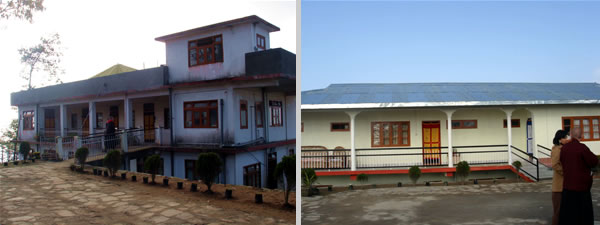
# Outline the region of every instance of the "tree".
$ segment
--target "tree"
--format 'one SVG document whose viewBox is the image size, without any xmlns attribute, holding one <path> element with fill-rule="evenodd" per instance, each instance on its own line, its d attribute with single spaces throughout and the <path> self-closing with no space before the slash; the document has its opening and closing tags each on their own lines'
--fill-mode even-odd
<svg viewBox="0 0 600 225">
<path fill-rule="evenodd" d="M 21 142 L 19 152 L 20 153 L 23 155 L 23 160 L 26 161 L 30 151 L 31 150 L 30 145 L 28 142 Z"/>
<path fill-rule="evenodd" d="M 104 166 L 109 170 L 109 173 L 111 177 L 115 177 L 117 170 L 120 168 L 121 164 L 121 152 L 118 150 L 110 150 L 106 155 L 103 161 Z"/>
<path fill-rule="evenodd" d="M 78 161 L 80 165 L 80 170 L 83 171 L 86 160 L 89 153 L 89 152 L 88 148 L 84 147 L 80 147 L 82 148 L 77 149 L 75 155 L 75 157 Z"/>
<path fill-rule="evenodd" d="M 160 164 L 160 156 L 155 154 L 147 158 L 146 159 L 144 162 L 144 171 L 151 174 L 151 179 L 152 179 L 151 183 L 154 184 L 155 184 L 155 177 L 158 172 L 159 172 Z"/>
<path fill-rule="evenodd" d="M 10 142 L 16 140 L 17 140 L 18 125 L 18 121 L 17 119 L 13 119 L 10 124 L 8 128 L 6 128 L 2 131 L 1 142 L 0 140 L 0 145 L 2 145 L 3 149 L 10 149 L 14 147 L 13 143 Z"/>
<path fill-rule="evenodd" d="M 63 55 L 61 51 L 60 44 L 61 44 L 60 37 L 57 33 L 55 33 L 46 38 L 45 36 L 40 38 L 41 43 L 40 43 L 28 48 L 20 48 L 18 51 L 21 56 L 21 63 L 26 64 L 25 70 L 28 69 L 28 73 L 23 71 L 22 78 L 28 81 L 27 89 L 29 90 L 33 88 L 32 83 L 32 77 L 33 73 L 42 70 L 47 73 L 47 82 L 55 81 L 55 83 L 63 83 L 57 75 L 64 72 L 60 69 L 59 65 L 61 61 L 60 58 Z M 44 84 L 43 80 L 40 84 Z"/>
<path fill-rule="evenodd" d="M 0 1 L 0 19 L 7 19 L 14 18 L 29 21 L 27 22 L 33 23 L 33 13 L 37 11 L 41 12 L 45 10 L 45 8 L 43 5 L 44 0 L 9 0 L 6 2 Z"/>
<path fill-rule="evenodd" d="M 208 188 L 207 193 L 212 193 L 211 186 L 214 181 L 221 171 L 222 163 L 221 159 L 218 154 L 212 152 L 207 153 L 201 153 L 198 158 L 196 162 L 196 170 L 199 177 L 202 181 Z"/>
<path fill-rule="evenodd" d="M 456 173 L 457 175 L 460 179 L 463 185 L 470 172 L 470 167 L 467 161 L 462 161 L 457 164 Z"/>
<path fill-rule="evenodd" d="M 421 171 L 419 167 L 417 166 L 411 166 L 409 170 L 409 176 L 410 178 L 413 182 L 413 184 L 416 184 L 417 180 L 419 179 L 421 175 Z"/>
<path fill-rule="evenodd" d="M 284 181 L 284 188 L 285 202 L 284 206 L 291 207 L 289 203 L 289 195 L 292 188 L 294 188 L 296 179 L 295 180 L 296 171 L 295 173 L 296 164 L 295 155 L 288 156 L 284 156 L 281 162 L 277 164 L 275 171 L 275 175 L 279 180 Z"/>
</svg>

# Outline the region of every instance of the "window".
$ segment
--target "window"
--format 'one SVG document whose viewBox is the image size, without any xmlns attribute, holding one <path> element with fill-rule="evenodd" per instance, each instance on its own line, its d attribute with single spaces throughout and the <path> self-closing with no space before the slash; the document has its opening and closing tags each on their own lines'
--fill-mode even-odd
<svg viewBox="0 0 600 225">
<path fill-rule="evenodd" d="M 257 187 L 261 188 L 261 168 L 259 163 L 250 165 L 244 167 L 244 185 L 249 186 Z"/>
<path fill-rule="evenodd" d="M 163 118 L 164 124 L 164 128 L 166 129 L 170 129 L 171 120 L 170 115 L 170 109 L 168 108 L 164 108 Z"/>
<path fill-rule="evenodd" d="M 372 143 L 372 147 L 398 146 L 410 146 L 410 125 L 408 121 L 403 121 L 401 122 L 372 122 L 371 125 Z"/>
<path fill-rule="evenodd" d="M 266 48 L 266 44 L 265 37 L 259 34 L 257 34 L 256 37 L 257 44 L 257 48 L 260 49 L 265 50 Z"/>
<path fill-rule="evenodd" d="M 477 128 L 477 120 L 452 120 L 452 129 L 470 129 Z M 446 123 L 446 127 L 447 129 L 447 125 Z"/>
<path fill-rule="evenodd" d="M 184 124 L 184 128 L 218 128 L 218 100 L 213 100 L 209 101 L 184 102 L 184 111 L 185 117 Z"/>
<path fill-rule="evenodd" d="M 23 114 L 23 130 L 33 130 L 34 128 L 34 111 L 24 111 Z"/>
<path fill-rule="evenodd" d="M 264 107 L 262 102 L 256 102 L 255 105 L 255 119 L 256 127 L 263 127 L 263 123 Z"/>
<path fill-rule="evenodd" d="M 101 113 L 96 113 L 96 127 L 98 128 L 102 128 L 103 126 L 103 114 Z"/>
<path fill-rule="evenodd" d="M 185 178 L 189 180 L 196 180 L 195 167 L 195 160 L 186 160 L 184 161 L 185 165 Z"/>
<path fill-rule="evenodd" d="M 600 116 L 584 116 L 582 117 L 563 117 L 563 129 L 569 131 L 572 129 L 579 129 L 582 134 L 580 141 L 596 141 L 600 140 Z"/>
<path fill-rule="evenodd" d="M 248 104 L 246 100 L 240 100 L 240 128 L 243 129 L 247 129 L 248 127 Z"/>
<path fill-rule="evenodd" d="M 280 101 L 269 101 L 271 116 L 270 126 L 274 127 L 278 126 L 282 126 L 283 123 L 281 122 L 283 121 L 282 114 L 282 102 Z"/>
<path fill-rule="evenodd" d="M 74 129 L 78 129 L 77 122 L 77 114 L 75 113 L 74 112 L 71 116 L 71 128 Z"/>
<path fill-rule="evenodd" d="M 331 130 L 332 132 L 341 131 L 348 131 L 350 130 L 349 125 L 349 123 L 331 123 Z"/>
<path fill-rule="evenodd" d="M 214 36 L 205 38 L 191 41 L 188 42 L 188 57 L 189 67 L 214 63 L 219 62 L 223 62 L 223 41 L 221 35 Z"/>
<path fill-rule="evenodd" d="M 520 119 L 511 119 L 511 128 L 516 128 L 520 127 Z M 507 121 L 505 118 L 503 121 L 503 127 L 506 128 L 507 128 Z"/>
<path fill-rule="evenodd" d="M 294 149 L 289 149 L 288 151 L 288 155 L 294 155 L 295 153 Z"/>
</svg>

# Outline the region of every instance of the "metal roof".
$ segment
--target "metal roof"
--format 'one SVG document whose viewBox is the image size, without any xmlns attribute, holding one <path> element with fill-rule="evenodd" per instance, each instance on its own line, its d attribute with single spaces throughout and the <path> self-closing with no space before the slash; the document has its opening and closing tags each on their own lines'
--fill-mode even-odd
<svg viewBox="0 0 600 225">
<path fill-rule="evenodd" d="M 502 105 L 528 105 L 551 104 L 600 104 L 600 85 L 596 83 L 382 83 L 378 84 L 372 83 L 361 83 L 359 84 L 332 84 L 326 88 L 307 91 L 303 91 L 301 99 L 302 109 L 323 109 L 368 108 L 419 107 L 452 106 L 479 106 Z"/>
</svg>

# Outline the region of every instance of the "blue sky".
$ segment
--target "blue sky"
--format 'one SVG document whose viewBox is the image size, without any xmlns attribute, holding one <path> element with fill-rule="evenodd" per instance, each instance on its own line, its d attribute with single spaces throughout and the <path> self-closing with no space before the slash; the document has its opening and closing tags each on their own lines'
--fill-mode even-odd
<svg viewBox="0 0 600 225">
<path fill-rule="evenodd" d="M 332 83 L 395 83 L 430 82 L 600 82 L 600 2 L 339 2 L 302 1 L 302 64 L 301 87 L 303 91 L 326 87 Z"/>
</svg>

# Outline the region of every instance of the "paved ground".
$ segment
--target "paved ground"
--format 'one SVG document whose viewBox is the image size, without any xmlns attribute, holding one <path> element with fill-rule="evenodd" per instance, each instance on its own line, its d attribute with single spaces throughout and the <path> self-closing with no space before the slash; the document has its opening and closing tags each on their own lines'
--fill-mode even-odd
<svg viewBox="0 0 600 225">
<path fill-rule="evenodd" d="M 0 168 L 0 224 L 291 224 L 295 223 L 292 212 L 276 212 L 278 210 L 259 208 L 263 206 L 253 206 L 248 210 L 239 210 L 241 207 L 225 208 L 215 202 L 227 200 L 218 200 L 204 197 L 199 193 L 173 190 L 162 187 L 154 187 L 129 181 L 112 180 L 104 177 L 74 173 L 67 168 L 68 163 L 36 163 L 36 165 L 7 168 Z M 224 204 L 236 204 L 230 202 Z"/>
<path fill-rule="evenodd" d="M 338 192 L 326 196 L 302 197 L 302 224 L 418 224 L 525 224 L 551 224 L 552 207 L 550 187 L 552 182 L 547 180 L 537 183 L 512 183 L 457 186 L 447 186 L 384 188 Z M 600 222 L 600 180 L 595 180 L 592 192 L 595 210 L 596 225 Z"/>
</svg>

